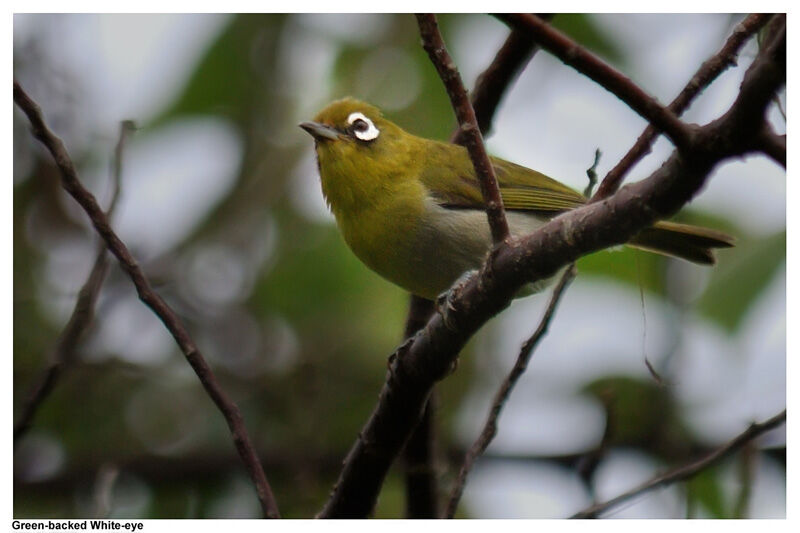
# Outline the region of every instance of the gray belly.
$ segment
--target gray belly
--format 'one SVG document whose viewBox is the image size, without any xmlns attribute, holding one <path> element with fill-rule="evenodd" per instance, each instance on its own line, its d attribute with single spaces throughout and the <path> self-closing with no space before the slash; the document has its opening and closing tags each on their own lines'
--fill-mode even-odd
<svg viewBox="0 0 800 533">
<path fill-rule="evenodd" d="M 433 299 L 448 289 L 465 272 L 479 268 L 485 259 L 491 245 L 490 231 L 485 211 L 466 209 L 449 209 L 441 207 L 432 202 L 414 238 L 413 252 L 409 258 L 408 270 L 411 275 L 404 285 L 411 285 L 404 288 L 426 298 Z M 544 221 L 531 215 L 514 212 L 508 212 L 507 216 L 512 235 L 519 236 L 532 232 L 543 225 Z M 537 283 L 534 292 L 540 290 L 545 285 Z"/>
</svg>

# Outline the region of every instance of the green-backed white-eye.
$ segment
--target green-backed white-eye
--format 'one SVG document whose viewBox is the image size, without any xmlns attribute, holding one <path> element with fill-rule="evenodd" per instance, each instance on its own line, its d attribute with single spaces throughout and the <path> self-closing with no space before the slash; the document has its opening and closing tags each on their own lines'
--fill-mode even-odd
<svg viewBox="0 0 800 533">
<path fill-rule="evenodd" d="M 430 299 L 436 298 L 464 273 L 480 266 L 491 246 L 490 232 L 476 173 L 465 148 L 412 135 L 384 118 L 376 107 L 348 98 L 331 103 L 316 116 L 313 122 L 305 122 L 299 125 L 314 137 L 323 194 L 349 247 L 372 270 L 415 295 Z M 492 158 L 511 233 L 516 236 L 532 232 L 556 215 L 584 204 L 585 196 L 536 171 L 496 158 Z M 658 222 L 632 239 L 627 245 L 704 264 L 714 264 L 713 248 L 733 246 L 732 238 L 715 230 L 667 222 Z"/>
</svg>

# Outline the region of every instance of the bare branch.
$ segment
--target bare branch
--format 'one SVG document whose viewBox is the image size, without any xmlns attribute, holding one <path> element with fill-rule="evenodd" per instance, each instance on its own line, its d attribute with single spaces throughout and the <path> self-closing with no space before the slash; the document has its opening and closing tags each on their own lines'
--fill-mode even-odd
<svg viewBox="0 0 800 533">
<path fill-rule="evenodd" d="M 538 49 L 531 39 L 521 31 L 512 30 L 492 62 L 477 78 L 476 85 L 471 94 L 472 105 L 481 132 L 484 136 L 490 129 L 498 105 L 506 91 Z M 435 409 L 430 405 L 425 408 L 422 419 L 409 440 L 404 452 L 406 466 L 407 518 L 426 518 L 438 516 L 434 456 L 435 425 L 434 420 Z M 406 326 L 406 339 L 425 325 L 433 311 L 433 302 L 412 295 L 410 299 L 410 308 Z M 456 128 L 450 141 L 456 144 L 464 144 L 465 139 L 460 128 Z M 544 19 L 549 19 L 552 15 L 539 15 Z"/>
<path fill-rule="evenodd" d="M 761 151 L 770 157 L 778 164 L 786 168 L 786 135 L 779 135 L 775 133 L 769 128 L 765 128 L 758 139 L 758 145 Z"/>
<path fill-rule="evenodd" d="M 32 422 L 43 402 L 47 399 L 65 370 L 73 363 L 77 346 L 87 331 L 93 319 L 95 305 L 108 269 L 108 258 L 105 243 L 98 244 L 98 250 L 94 264 L 87 279 L 79 291 L 75 306 L 49 358 L 50 362 L 35 382 L 23 404 L 21 416 L 14 427 L 13 437 L 15 443 L 30 430 Z M 134 131 L 133 123 L 129 121 L 121 122 L 119 138 L 116 146 L 112 176 L 112 197 L 106 213 L 109 218 L 113 214 L 121 188 L 122 158 L 124 147 L 129 134 Z"/>
<path fill-rule="evenodd" d="M 786 421 L 786 409 L 764 422 L 751 424 L 745 431 L 730 441 L 698 460 L 660 475 L 609 501 L 597 504 L 575 514 L 570 518 L 594 518 L 626 501 L 657 488 L 666 486 L 676 482 L 689 479 L 701 471 L 714 465 L 737 450 L 746 445 L 764 433 L 781 425 Z"/>
<path fill-rule="evenodd" d="M 691 128 L 682 122 L 668 109 L 663 106 L 624 75 L 534 15 L 528 14 L 515 14 L 511 15 L 497 15 L 500 19 L 515 28 L 526 31 L 540 46 L 555 55 L 565 63 L 596 82 L 619 98 L 659 130 L 664 132 L 678 148 L 682 148 L 690 142 Z"/>
<path fill-rule="evenodd" d="M 583 255 L 626 242 L 644 228 L 675 213 L 705 185 L 709 173 L 720 161 L 752 151 L 753 135 L 761 129 L 765 110 L 775 91 L 785 83 L 785 34 L 782 30 L 771 46 L 762 50 L 746 74 L 736 101 L 722 118 L 692 131 L 691 144 L 679 152 L 675 151 L 665 164 L 646 179 L 622 188 L 611 197 L 562 214 L 532 234 L 495 248 L 478 274 L 466 279 L 450 290 L 447 298 L 422 330 L 398 348 L 390 359 L 388 375 L 374 410 L 348 455 L 333 494 L 321 513 L 320 517 L 364 517 L 371 512 L 386 473 L 418 421 L 432 387 L 449 373 L 460 351 L 475 331 L 507 306 L 523 285 L 550 277 Z"/>
<path fill-rule="evenodd" d="M 404 448 L 403 455 L 406 495 L 406 518 L 437 518 L 439 504 L 437 475 L 435 461 L 435 430 L 436 396 L 434 390 L 426 405 L 420 421 L 419 421 Z M 434 311 L 434 302 L 411 294 L 404 335 L 404 340 L 408 339 L 425 325 Z"/>
<path fill-rule="evenodd" d="M 736 57 L 744 44 L 755 33 L 770 19 L 769 15 L 759 14 L 751 14 L 734 28 L 733 32 L 718 53 L 703 63 L 681 92 L 669 105 L 668 109 L 679 116 L 687 109 L 696 96 L 729 67 L 736 65 Z M 659 132 L 655 127 L 649 124 L 629 151 L 605 177 L 591 201 L 595 201 L 607 197 L 618 189 L 626 173 L 639 161 L 651 151 L 652 145 Z"/>
<path fill-rule="evenodd" d="M 551 296 L 550 300 L 537 328 L 532 335 L 522 346 L 515 364 L 496 394 L 487 419 L 479 436 L 465 455 L 463 463 L 451 492 L 445 518 L 453 518 L 464 490 L 466 483 L 467 477 L 476 459 L 486 450 L 498 431 L 498 421 L 501 413 L 515 385 L 526 369 L 535 348 L 546 333 L 562 295 L 569 284 L 574 278 L 576 274 L 575 264 L 571 264 L 561 277 Z"/>
<path fill-rule="evenodd" d="M 143 272 L 125 245 L 112 229 L 106 216 L 91 193 L 81 184 L 75 167 L 62 141 L 50 131 L 43 119 L 40 108 L 24 91 L 19 83 L 14 81 L 14 101 L 25 113 L 31 123 L 33 135 L 48 149 L 60 170 L 62 186 L 81 206 L 87 213 L 93 225 L 105 242 L 108 248 L 117 258 L 124 271 L 128 274 L 135 286 L 140 299 L 159 317 L 174 338 L 211 398 L 225 417 L 237 449 L 256 487 L 264 515 L 271 518 L 279 517 L 278 508 L 256 452 L 251 443 L 239 409 L 223 390 L 180 319 L 159 295 L 154 292 Z"/>
<path fill-rule="evenodd" d="M 534 41 L 523 31 L 512 29 L 506 40 L 495 56 L 492 62 L 477 78 L 475 87 L 471 93 L 471 101 L 481 133 L 484 137 L 489 133 L 496 110 L 507 89 L 525 67 L 538 50 Z M 464 145 L 465 140 L 461 130 L 457 129 L 450 140 L 455 144 Z M 553 15 L 544 14 L 540 15 L 543 20 L 548 20 Z"/>
<path fill-rule="evenodd" d="M 437 406 L 435 390 L 429 398 L 426 404 L 420 420 L 404 448 L 403 455 L 406 480 L 406 518 L 430 519 L 439 517 L 438 475 L 435 458 L 435 415 Z"/>
<path fill-rule="evenodd" d="M 435 16 L 431 14 L 416 15 L 424 47 L 445 85 L 460 126 L 460 135 L 473 163 L 481 188 L 494 244 L 496 245 L 508 239 L 509 229 L 495 173 L 486 151 L 475 114 L 458 71 L 443 42 Z"/>
</svg>

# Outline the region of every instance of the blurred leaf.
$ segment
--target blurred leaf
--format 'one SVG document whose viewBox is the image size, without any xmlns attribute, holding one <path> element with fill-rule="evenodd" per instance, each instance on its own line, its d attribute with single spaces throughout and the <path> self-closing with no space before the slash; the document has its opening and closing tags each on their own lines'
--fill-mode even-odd
<svg viewBox="0 0 800 533">
<path fill-rule="evenodd" d="M 662 274 L 665 258 L 658 255 L 626 247 L 620 247 L 611 250 L 601 251 L 581 258 L 577 263 L 578 269 L 581 275 L 594 275 L 608 277 L 631 285 L 638 288 L 640 286 L 646 291 L 661 295 L 665 293 L 665 286 Z"/>
<path fill-rule="evenodd" d="M 652 380 L 646 380 L 624 376 L 609 376 L 594 381 L 584 387 L 584 392 L 597 399 L 603 407 L 606 414 L 606 427 L 603 438 L 603 447 L 635 447 L 658 458 L 671 462 L 684 460 L 691 448 L 690 435 L 685 429 L 680 418 L 680 410 L 668 388 L 659 385 Z"/>
<path fill-rule="evenodd" d="M 269 65 L 275 61 L 274 44 L 279 35 L 285 15 L 265 14 L 235 16 L 211 46 L 185 84 L 185 89 L 172 106 L 157 119 L 157 123 L 182 115 L 203 114 L 214 114 L 227 116 L 241 124 L 247 122 L 249 110 L 257 98 L 264 98 L 270 95 L 259 95 L 257 89 L 263 85 L 259 75 L 269 71 Z"/>
<path fill-rule="evenodd" d="M 612 376 L 596 380 L 585 386 L 584 391 L 599 400 L 607 414 L 607 433 L 612 432 L 610 445 L 640 446 L 651 438 L 675 407 L 668 391 L 654 383 L 623 376 Z"/>
<path fill-rule="evenodd" d="M 594 275 L 608 277 L 631 285 L 637 288 L 641 286 L 644 290 L 663 296 L 666 290 L 664 271 L 668 258 L 656 254 L 621 246 L 609 250 L 593 253 L 578 260 L 578 267 L 581 275 Z M 742 231 L 727 219 L 702 212 L 690 210 L 683 210 L 669 220 L 715 229 L 737 237 Z M 723 254 L 724 260 L 719 264 L 726 264 L 729 260 L 730 250 L 720 250 L 717 255 Z M 709 267 L 713 278 L 717 274 L 719 266 Z M 741 241 L 738 246 L 747 245 Z"/>
<path fill-rule="evenodd" d="M 556 15 L 551 22 L 553 26 L 566 34 L 580 44 L 610 62 L 621 67 L 625 65 L 625 58 L 617 43 L 598 26 L 590 14 L 565 13 Z"/>
<path fill-rule="evenodd" d="M 724 518 L 729 517 L 725 510 L 724 500 L 721 486 L 717 477 L 717 469 L 711 468 L 702 471 L 686 482 L 687 496 L 691 504 L 699 503 L 713 518 Z"/>
<path fill-rule="evenodd" d="M 314 314 L 340 313 L 350 306 L 349 313 L 355 312 L 353 305 L 368 307 L 378 314 L 381 309 L 404 307 L 405 301 L 402 292 L 380 278 L 360 262 L 347 248 L 335 227 L 323 226 L 302 228 L 298 225 L 283 233 L 292 236 L 292 242 L 286 243 L 283 252 L 278 254 L 278 263 L 258 285 L 254 294 L 254 302 L 258 308 L 286 315 L 290 319 L 303 319 Z M 301 247 L 295 243 L 304 243 Z"/>
<path fill-rule="evenodd" d="M 735 331 L 751 305 L 762 293 L 764 289 L 771 281 L 779 267 L 785 263 L 786 255 L 786 231 L 781 231 L 770 236 L 758 238 L 741 239 L 737 246 L 719 253 L 725 259 L 720 261 L 709 286 L 698 302 L 697 307 L 700 312 L 719 323 L 730 331 Z"/>
<path fill-rule="evenodd" d="M 383 41 L 380 46 L 401 48 L 414 61 L 421 78 L 420 95 L 408 106 L 398 111 L 386 111 L 386 117 L 410 132 L 423 137 L 446 140 L 455 126 L 455 116 L 445 89 L 437 72 L 420 44 L 416 26 L 411 15 L 394 15 L 388 33 L 390 38 Z M 366 99 L 359 84 L 358 74 L 361 66 L 376 47 L 368 45 L 341 44 L 334 68 L 334 84 L 333 98 L 340 98 L 348 95 L 358 98 Z M 454 16 L 441 16 L 439 20 L 443 33 L 454 20 Z"/>
</svg>

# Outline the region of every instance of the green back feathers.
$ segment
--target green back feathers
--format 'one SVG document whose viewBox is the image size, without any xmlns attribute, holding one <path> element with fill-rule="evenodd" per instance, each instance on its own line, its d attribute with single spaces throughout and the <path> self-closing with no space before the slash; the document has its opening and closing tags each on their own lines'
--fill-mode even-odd
<svg viewBox="0 0 800 533">
<path fill-rule="evenodd" d="M 496 158 L 491 158 L 505 208 L 509 211 L 528 212 L 548 218 L 585 204 L 587 199 L 576 191 L 536 171 Z M 458 209 L 482 209 L 484 204 L 474 168 L 464 148 L 459 146 L 430 142 L 428 163 L 422 171 L 421 180 L 441 206 Z M 675 256 L 700 264 L 715 264 L 713 249 L 733 246 L 734 240 L 724 233 L 709 229 L 666 221 L 661 221 L 639 233 L 628 244 L 634 247 L 664 255 Z"/>
<path fill-rule="evenodd" d="M 550 217 L 557 213 L 578 207 L 587 201 L 582 195 L 568 187 L 540 173 L 492 156 L 492 161 L 505 208 L 512 211 L 527 211 L 548 213 Z M 482 209 L 483 201 L 478 180 L 465 148 L 458 146 L 431 141 L 428 150 L 427 163 L 423 168 L 420 178 L 439 204 L 446 207 L 457 208 Z"/>
</svg>

